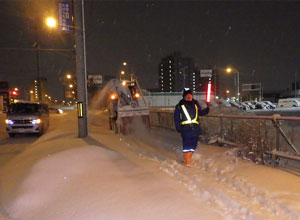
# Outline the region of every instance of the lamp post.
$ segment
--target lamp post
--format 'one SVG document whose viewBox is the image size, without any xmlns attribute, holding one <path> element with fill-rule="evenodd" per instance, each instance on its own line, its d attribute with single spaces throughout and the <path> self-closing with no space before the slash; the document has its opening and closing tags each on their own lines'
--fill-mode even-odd
<svg viewBox="0 0 300 220">
<path fill-rule="evenodd" d="M 239 71 L 236 69 L 229 67 L 227 67 L 226 70 L 227 73 L 230 73 L 235 72 L 236 74 L 236 82 L 235 80 L 236 87 L 237 89 L 236 88 L 237 93 L 236 95 L 239 101 L 240 92 L 239 91 Z"/>
</svg>

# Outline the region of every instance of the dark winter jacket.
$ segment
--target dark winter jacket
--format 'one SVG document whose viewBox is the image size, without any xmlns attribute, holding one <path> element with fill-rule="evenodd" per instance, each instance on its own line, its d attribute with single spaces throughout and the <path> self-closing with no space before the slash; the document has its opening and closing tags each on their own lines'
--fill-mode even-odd
<svg viewBox="0 0 300 220">
<path fill-rule="evenodd" d="M 208 108 L 202 110 L 197 100 L 187 101 L 183 99 L 176 105 L 174 115 L 174 119 L 176 130 L 176 131 L 181 133 L 182 136 L 187 137 L 194 137 L 198 136 L 202 134 L 202 131 L 199 124 L 194 124 L 196 123 L 191 124 L 183 125 L 180 123 L 187 120 L 187 119 L 185 115 L 181 106 L 184 105 L 192 120 L 193 119 L 194 119 L 196 115 L 196 110 L 195 105 L 197 105 L 198 109 L 198 114 L 197 121 L 199 122 L 200 119 L 199 116 L 203 116 L 209 113 L 209 107 L 206 107 Z"/>
</svg>

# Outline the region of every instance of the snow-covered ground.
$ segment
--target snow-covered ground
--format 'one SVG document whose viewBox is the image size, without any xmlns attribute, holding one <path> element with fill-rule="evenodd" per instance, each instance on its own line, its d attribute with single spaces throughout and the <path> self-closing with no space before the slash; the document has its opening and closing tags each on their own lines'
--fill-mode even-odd
<svg viewBox="0 0 300 220">
<path fill-rule="evenodd" d="M 196 166 L 192 168 L 187 168 L 181 165 L 181 141 L 179 135 L 172 131 L 155 129 L 145 130 L 137 121 L 136 128 L 136 133 L 128 136 L 116 135 L 108 129 L 107 118 L 104 113 L 99 111 L 89 113 L 89 137 L 82 139 L 77 138 L 77 127 L 76 112 L 71 112 L 60 115 L 51 115 L 50 128 L 46 134 L 39 138 L 19 136 L 9 141 L 2 128 L 0 139 L 0 160 L 4 158 L 0 168 L 0 210 L 7 219 L 26 220 L 62 220 L 69 219 L 76 220 L 103 219 L 107 220 L 150 219 L 162 219 L 166 220 L 183 219 L 230 219 L 234 220 L 245 219 L 300 219 L 300 175 L 294 172 L 263 166 L 256 165 L 251 162 L 234 157 L 234 149 L 223 148 L 200 144 L 194 156 Z M 13 148 L 13 152 L 9 157 L 5 156 Z"/>
</svg>

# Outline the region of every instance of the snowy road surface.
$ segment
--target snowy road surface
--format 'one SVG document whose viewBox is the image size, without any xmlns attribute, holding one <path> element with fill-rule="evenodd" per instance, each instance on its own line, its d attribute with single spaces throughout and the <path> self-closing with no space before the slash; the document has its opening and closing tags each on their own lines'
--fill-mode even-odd
<svg viewBox="0 0 300 220">
<path fill-rule="evenodd" d="M 200 144 L 194 156 L 197 165 L 191 169 L 183 167 L 181 163 L 180 137 L 175 132 L 163 130 L 153 129 L 149 132 L 144 129 L 137 123 L 137 132 L 133 135 L 128 136 L 116 135 L 108 129 L 107 119 L 102 112 L 98 112 L 89 114 L 89 137 L 82 139 L 77 138 L 77 122 L 75 112 L 71 112 L 60 115 L 51 115 L 49 131 L 40 138 L 29 136 L 19 136 L 11 140 L 5 133 L 3 124 L 0 128 L 0 210 L 5 219 L 28 220 L 63 220 L 68 219 L 77 220 L 103 219 L 107 220 L 156 219 L 170 220 L 179 219 L 233 219 L 271 219 L 300 219 L 300 178 L 299 174 L 269 167 L 261 166 L 233 157 L 233 149 L 228 149 Z"/>
</svg>

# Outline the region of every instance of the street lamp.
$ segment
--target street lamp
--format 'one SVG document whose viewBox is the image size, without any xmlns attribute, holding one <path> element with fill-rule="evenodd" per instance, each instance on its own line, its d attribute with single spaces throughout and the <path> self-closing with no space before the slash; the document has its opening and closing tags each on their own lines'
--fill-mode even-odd
<svg viewBox="0 0 300 220">
<path fill-rule="evenodd" d="M 72 77 L 72 75 L 71 74 L 67 74 L 66 77 L 67 79 L 71 79 Z"/>
<path fill-rule="evenodd" d="M 236 79 L 235 83 L 237 86 L 236 85 L 237 89 L 237 93 L 236 93 L 239 101 L 240 92 L 239 91 L 239 71 L 237 69 L 229 67 L 227 67 L 226 70 L 226 72 L 230 74 L 230 73 L 235 72 L 236 74 Z"/>
<path fill-rule="evenodd" d="M 57 24 L 55 19 L 52 17 L 47 17 L 46 20 L 46 25 L 51 28 L 57 27 L 56 26 Z"/>
</svg>

